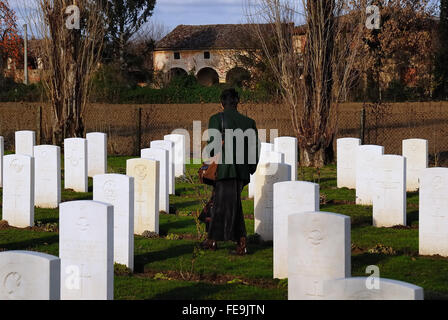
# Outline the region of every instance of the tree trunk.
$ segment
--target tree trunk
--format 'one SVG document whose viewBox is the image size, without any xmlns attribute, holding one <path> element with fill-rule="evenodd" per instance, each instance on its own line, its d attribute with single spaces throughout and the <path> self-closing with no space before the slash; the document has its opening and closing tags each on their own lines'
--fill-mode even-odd
<svg viewBox="0 0 448 320">
<path fill-rule="evenodd" d="M 314 153 L 307 149 L 299 146 L 300 165 L 304 167 L 315 167 L 320 168 L 334 160 L 334 156 L 333 143 L 332 143 L 326 148 L 320 148 Z"/>
</svg>

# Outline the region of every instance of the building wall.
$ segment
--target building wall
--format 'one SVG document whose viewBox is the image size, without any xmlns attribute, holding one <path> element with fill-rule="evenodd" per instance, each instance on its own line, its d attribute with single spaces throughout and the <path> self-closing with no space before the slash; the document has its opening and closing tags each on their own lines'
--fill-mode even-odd
<svg viewBox="0 0 448 320">
<path fill-rule="evenodd" d="M 154 51 L 154 70 L 157 72 L 167 72 L 174 68 L 179 68 L 184 69 L 187 73 L 194 72 L 195 76 L 202 69 L 208 67 L 214 69 L 218 74 L 220 83 L 225 83 L 227 74 L 230 70 L 238 66 L 236 59 L 236 55 L 244 52 L 232 49 L 228 49 L 224 50 L 189 50 L 175 51 L 171 50 L 163 51 Z M 210 59 L 204 59 L 204 52 L 210 52 Z M 180 59 L 174 59 L 174 52 L 180 52 Z"/>
</svg>

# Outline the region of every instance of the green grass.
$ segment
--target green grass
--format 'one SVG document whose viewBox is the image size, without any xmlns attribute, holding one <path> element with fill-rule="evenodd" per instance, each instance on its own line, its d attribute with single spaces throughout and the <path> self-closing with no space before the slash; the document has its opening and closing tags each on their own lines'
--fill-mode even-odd
<svg viewBox="0 0 448 320">
<path fill-rule="evenodd" d="M 208 252 L 197 249 L 198 228 L 193 213 L 202 209 L 202 200 L 207 199 L 210 194 L 210 188 L 199 184 L 197 177 L 198 165 L 187 165 L 187 177 L 176 179 L 176 195 L 170 196 L 171 214 L 160 214 L 160 238 L 152 239 L 135 236 L 135 267 L 134 274 L 130 276 L 115 276 L 115 299 L 287 299 L 287 287 L 284 282 L 272 278 L 272 243 L 259 243 L 252 240 L 249 244 L 250 254 L 244 257 L 228 255 L 234 247 L 234 243 L 219 243 L 217 252 Z M 352 276 L 366 276 L 366 266 L 377 265 L 380 269 L 380 276 L 412 283 L 423 287 L 425 291 L 425 299 L 448 299 L 448 259 L 439 257 L 418 256 L 418 193 L 408 193 L 408 228 L 373 228 L 372 223 L 372 207 L 355 205 L 355 194 L 354 190 L 336 188 L 336 166 L 330 165 L 319 171 L 299 168 L 298 177 L 303 180 L 319 183 L 321 195 L 321 210 L 344 214 L 351 217 L 352 269 Z M 0 230 L 0 250 L 32 250 L 58 255 L 58 232 L 45 232 L 42 228 L 16 229 L 12 228 Z M 41 209 L 35 208 L 35 221 L 38 226 L 58 225 L 58 210 Z M 246 225 L 250 238 L 254 239 L 253 201 L 247 198 L 247 186 L 242 195 Z M 112 173 L 125 174 L 127 157 L 110 157 L 108 170 Z M 75 193 L 65 189 L 62 194 L 63 201 L 92 199 L 92 182 L 90 178 L 88 193 Z M 392 248 L 393 252 L 368 252 L 377 245 L 381 247 Z"/>
</svg>

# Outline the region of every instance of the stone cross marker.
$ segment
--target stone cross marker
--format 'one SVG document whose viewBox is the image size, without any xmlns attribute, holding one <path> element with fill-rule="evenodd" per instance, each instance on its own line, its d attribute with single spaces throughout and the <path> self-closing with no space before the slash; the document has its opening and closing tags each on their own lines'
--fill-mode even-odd
<svg viewBox="0 0 448 320">
<path fill-rule="evenodd" d="M 375 145 L 363 145 L 358 147 L 356 159 L 356 204 L 365 205 L 372 205 L 373 201 L 374 191 L 374 181 L 376 174 L 378 159 L 384 152 L 384 147 Z"/>
<path fill-rule="evenodd" d="M 314 183 L 301 181 L 288 181 L 274 184 L 273 189 L 273 199 L 274 231 L 273 252 L 274 258 L 273 265 L 273 278 L 283 279 L 288 277 L 288 216 L 296 213 L 314 211 L 319 211 L 319 185 Z"/>
<path fill-rule="evenodd" d="M 423 170 L 428 167 L 428 141 L 424 139 L 408 139 L 402 141 L 402 148 L 403 156 L 406 157 L 407 161 L 406 179 L 407 191 L 412 192 L 417 191 L 419 187 L 419 178 Z"/>
<path fill-rule="evenodd" d="M 419 255 L 439 255 L 448 257 L 448 232 L 448 168 L 428 168 L 423 170 L 420 179 L 419 202 Z"/>
<path fill-rule="evenodd" d="M 33 148 L 36 144 L 36 136 L 34 131 L 16 131 L 15 134 L 15 152 L 16 154 L 27 155 L 31 157 L 35 156 L 34 155 L 33 150 L 34 152 Z"/>
<path fill-rule="evenodd" d="M 361 144 L 361 140 L 356 138 L 342 138 L 337 140 L 337 187 L 341 188 L 345 187 L 351 189 L 356 189 L 356 157 L 358 148 Z"/>
<path fill-rule="evenodd" d="M 169 153 L 166 149 L 152 148 L 141 150 L 141 158 L 155 160 L 159 162 L 159 198 L 159 210 L 164 212 L 169 213 Z"/>
<path fill-rule="evenodd" d="M 94 201 L 71 201 L 60 204 L 59 227 L 59 256 L 61 260 L 61 300 L 113 300 L 114 294 L 114 207 L 110 204 Z"/>
<path fill-rule="evenodd" d="M 303 213 L 291 214 L 288 219 L 288 300 L 297 300 L 323 299 L 325 295 L 323 284 L 325 280 L 350 277 L 351 273 L 351 250 L 350 217 L 338 214 L 326 212 L 307 212 Z"/>
<path fill-rule="evenodd" d="M 134 269 L 134 178 L 119 174 L 106 174 L 102 175 L 96 175 L 93 179 L 93 200 L 110 204 L 114 206 L 114 262 L 125 265 L 132 270 Z"/>
<path fill-rule="evenodd" d="M 0 300 L 60 300 L 60 258 L 43 253 L 28 251 L 6 251 L 0 253 Z"/>
<path fill-rule="evenodd" d="M 398 225 L 406 225 L 406 157 L 395 155 L 383 155 L 378 158 L 377 174 L 374 178 L 374 186 L 375 190 L 373 200 L 373 225 L 377 227 L 392 227 Z"/>
<path fill-rule="evenodd" d="M 4 139 L 1 135 L 0 138 L 0 188 L 3 187 L 3 165 L 4 147 Z"/>
<path fill-rule="evenodd" d="M 34 146 L 35 166 L 35 206 L 42 208 L 57 208 L 61 200 L 61 158 L 60 147 L 49 145 Z"/>
<path fill-rule="evenodd" d="M 175 177 L 180 177 L 185 175 L 185 160 L 186 140 L 184 135 L 180 134 L 169 134 L 171 135 L 166 135 L 164 136 L 164 140 L 166 140 L 174 142 L 174 155 L 173 159 L 175 166 Z"/>
<path fill-rule="evenodd" d="M 34 226 L 34 168 L 35 170 L 34 158 L 26 155 L 8 155 L 3 158 L 4 163 L 3 172 L 4 181 L 3 186 L 2 219 L 8 221 L 9 225 L 12 226 L 22 228 Z"/>
<path fill-rule="evenodd" d="M 127 161 L 127 175 L 135 178 L 134 179 L 134 233 L 140 235 L 145 231 L 159 233 L 159 203 L 158 199 L 159 181 L 159 164 L 157 161 L 146 159 L 131 159 Z"/>
<path fill-rule="evenodd" d="M 280 137 L 274 139 L 274 151 L 282 153 L 286 156 L 285 157 L 284 163 L 290 165 L 291 169 L 291 180 L 296 182 L 297 178 L 297 174 L 298 154 L 298 142 L 297 138 L 293 137 Z"/>
<path fill-rule="evenodd" d="M 93 177 L 96 175 L 105 174 L 107 171 L 107 135 L 104 133 L 95 132 L 86 134 L 87 143 L 88 147 L 88 176 Z"/>
<path fill-rule="evenodd" d="M 80 138 L 70 138 L 64 140 L 64 179 L 65 189 L 72 189 L 76 192 L 88 192 L 88 171 L 87 167 L 88 165 L 87 160 L 88 156 L 87 149 L 87 140 Z"/>
<path fill-rule="evenodd" d="M 169 160 L 169 168 L 168 166 L 169 174 L 169 195 L 174 195 L 175 193 L 175 173 L 174 152 L 174 146 L 175 146 L 174 142 L 167 140 L 156 140 L 151 142 L 150 147 L 151 145 L 151 148 L 163 149 L 168 151 L 169 155 L 168 154 Z"/>
<path fill-rule="evenodd" d="M 255 174 L 255 188 L 254 211 L 254 223 L 255 233 L 259 234 L 263 241 L 273 241 L 273 225 L 274 221 L 273 204 L 273 187 L 275 183 L 286 181 L 290 181 L 290 169 L 289 165 L 277 163 L 267 163 L 263 164 L 259 164 L 257 171 Z"/>
</svg>

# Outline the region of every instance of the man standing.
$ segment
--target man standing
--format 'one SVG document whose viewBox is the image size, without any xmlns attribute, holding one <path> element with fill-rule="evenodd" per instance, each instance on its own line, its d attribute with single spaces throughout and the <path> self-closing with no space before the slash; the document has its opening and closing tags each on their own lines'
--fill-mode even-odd
<svg viewBox="0 0 448 320">
<path fill-rule="evenodd" d="M 235 254 L 243 255 L 247 254 L 246 244 L 246 232 L 245 223 L 241 200 L 241 193 L 245 185 L 249 183 L 250 177 L 256 170 L 259 158 L 260 143 L 255 121 L 239 113 L 237 109 L 239 101 L 239 96 L 235 89 L 227 89 L 222 92 L 221 101 L 223 112 L 213 115 L 209 121 L 209 131 L 220 132 L 224 141 L 223 148 L 219 148 L 221 152 L 221 160 L 218 166 L 217 177 L 214 187 L 213 205 L 210 211 L 210 219 L 208 225 L 208 240 L 202 245 L 206 249 L 217 250 L 216 241 L 235 241 L 237 244 Z M 209 149 L 217 136 L 210 136 L 208 142 Z M 214 157 L 214 152 L 210 150 L 210 155 Z"/>
</svg>

